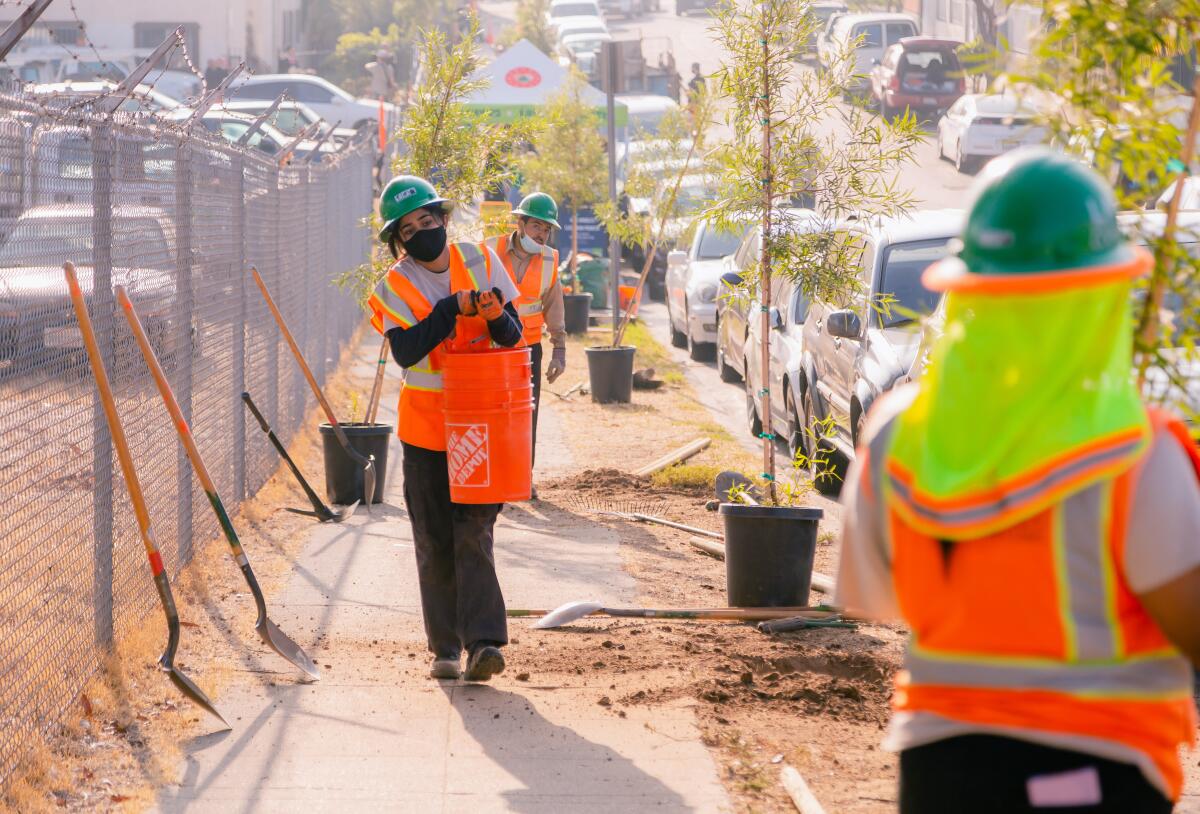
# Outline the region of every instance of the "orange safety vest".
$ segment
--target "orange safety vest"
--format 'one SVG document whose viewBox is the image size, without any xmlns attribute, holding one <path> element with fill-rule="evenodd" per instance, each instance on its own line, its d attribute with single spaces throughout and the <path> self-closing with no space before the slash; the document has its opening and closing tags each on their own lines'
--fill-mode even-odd
<svg viewBox="0 0 1200 814">
<path fill-rule="evenodd" d="M 528 346 L 541 342 L 545 323 L 542 301 L 543 297 L 553 286 L 557 280 L 558 252 L 545 245 L 540 255 L 532 257 L 521 280 L 516 280 L 509 241 L 511 234 L 488 238 L 484 244 L 494 250 L 508 271 L 518 289 L 519 296 L 515 305 L 523 326 L 523 339 Z"/>
<path fill-rule="evenodd" d="M 1143 463 L 1076 493 L 1026 521 L 979 538 L 949 544 L 915 530 L 896 512 L 891 473 L 884 479 L 893 556 L 893 577 L 900 609 L 913 631 L 903 670 L 897 675 L 893 706 L 897 711 L 934 713 L 945 718 L 981 725 L 1092 737 L 1123 744 L 1148 756 L 1175 800 L 1183 787 L 1178 745 L 1193 743 L 1195 723 L 1191 666 L 1154 622 L 1124 579 L 1125 538 L 1134 485 Z M 1168 433 L 1185 445 L 1200 479 L 1200 455 L 1180 421 L 1158 410 L 1148 410 L 1156 435 Z"/>
<path fill-rule="evenodd" d="M 397 434 L 403 442 L 427 449 L 441 451 L 446 449 L 443 408 L 442 361 L 444 353 L 479 352 L 493 347 L 485 320 L 477 316 L 458 316 L 453 333 L 418 363 L 406 369 L 399 398 Z M 407 329 L 429 316 L 434 306 L 398 268 L 397 262 L 367 301 L 372 312 L 371 323 L 379 333 L 385 333 L 389 322 Z M 450 246 L 449 282 L 451 295 L 466 290 L 491 290 L 492 271 L 489 253 L 470 243 L 455 243 Z"/>
</svg>

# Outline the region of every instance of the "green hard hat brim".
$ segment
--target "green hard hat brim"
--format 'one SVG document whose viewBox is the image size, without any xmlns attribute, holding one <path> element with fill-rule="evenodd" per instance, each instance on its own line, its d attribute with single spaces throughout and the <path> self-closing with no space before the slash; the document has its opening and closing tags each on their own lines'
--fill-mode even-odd
<svg viewBox="0 0 1200 814">
<path fill-rule="evenodd" d="M 1153 265 L 1153 257 L 1144 247 L 1123 243 L 1109 250 L 1092 255 L 1079 265 L 1068 268 L 1039 269 L 1035 268 L 972 268 L 958 255 L 949 256 L 929 266 L 922 274 L 922 282 L 928 290 L 947 292 L 959 291 L 986 294 L 1033 294 L 1110 284 L 1119 280 L 1137 277 L 1147 272 Z"/>
<path fill-rule="evenodd" d="M 518 207 L 513 210 L 513 214 L 519 216 L 524 216 L 547 223 L 556 229 L 561 229 L 559 222 L 553 218 L 549 218 L 535 214 L 527 210 L 520 207 Z"/>
<path fill-rule="evenodd" d="M 385 222 L 378 235 L 380 242 L 384 243 L 388 243 L 392 232 L 403 218 L 414 211 L 431 206 L 439 205 L 445 213 L 453 210 L 453 204 L 446 199 L 438 197 L 421 203 L 397 217 Z"/>
</svg>

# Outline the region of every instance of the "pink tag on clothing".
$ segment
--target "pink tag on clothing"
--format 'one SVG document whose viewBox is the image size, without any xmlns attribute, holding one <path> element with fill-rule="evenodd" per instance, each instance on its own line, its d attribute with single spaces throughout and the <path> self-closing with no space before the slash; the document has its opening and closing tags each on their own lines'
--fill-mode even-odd
<svg viewBox="0 0 1200 814">
<path fill-rule="evenodd" d="M 1041 808 L 1070 807 L 1101 804 L 1102 794 L 1099 773 L 1093 765 L 1085 768 L 1059 773 L 1034 776 L 1027 780 L 1028 801 L 1032 807 Z"/>
</svg>

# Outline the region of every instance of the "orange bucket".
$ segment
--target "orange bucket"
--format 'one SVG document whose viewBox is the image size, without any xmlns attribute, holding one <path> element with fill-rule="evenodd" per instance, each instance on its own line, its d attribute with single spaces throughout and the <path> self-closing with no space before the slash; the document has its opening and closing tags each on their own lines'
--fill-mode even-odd
<svg viewBox="0 0 1200 814">
<path fill-rule="evenodd" d="M 442 366 L 446 444 L 451 501 L 462 504 L 486 504 L 528 500 L 531 492 L 533 394 L 532 390 L 530 349 L 524 347 L 515 349 L 496 349 L 473 353 L 445 353 Z"/>
<path fill-rule="evenodd" d="M 619 285 L 618 290 L 620 307 L 622 312 L 631 311 L 631 317 L 637 316 L 640 297 L 636 286 Z M 638 301 L 634 299 L 635 294 L 638 294 Z"/>
</svg>

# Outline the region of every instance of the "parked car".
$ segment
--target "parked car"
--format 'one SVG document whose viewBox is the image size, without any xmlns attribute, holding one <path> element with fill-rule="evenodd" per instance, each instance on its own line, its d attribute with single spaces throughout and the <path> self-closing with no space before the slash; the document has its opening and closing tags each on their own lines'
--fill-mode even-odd
<svg viewBox="0 0 1200 814">
<path fill-rule="evenodd" d="M 794 458 L 803 447 L 803 429 L 798 419 L 799 411 L 796 407 L 798 390 L 796 386 L 803 359 L 803 327 L 809 306 L 809 299 L 793 280 L 781 277 L 773 291 L 769 319 L 768 351 L 770 359 L 770 384 L 771 432 L 786 441 L 790 455 Z M 749 432 L 755 436 L 763 432 L 765 426 L 761 416 L 762 365 L 761 320 L 756 316 L 748 321 L 748 332 L 744 354 L 746 367 L 745 378 L 746 414 Z"/>
<path fill-rule="evenodd" d="M 956 52 L 963 43 L 957 41 L 922 37 L 909 37 L 887 48 L 882 60 L 872 69 L 870 79 L 873 98 L 879 106 L 882 117 L 887 120 L 907 110 L 931 113 L 936 117 L 948 109 L 965 93 L 966 85 L 964 72 Z"/>
<path fill-rule="evenodd" d="M 303 74 L 261 74 L 252 76 L 241 83 L 234 81 L 227 98 L 239 100 L 255 100 L 271 102 L 285 91 L 291 99 L 305 104 L 330 123 L 338 122 L 360 131 L 377 129 L 381 104 L 379 100 L 355 97 L 321 77 Z M 385 126 L 392 129 L 398 121 L 398 107 L 384 101 Z"/>
<path fill-rule="evenodd" d="M 809 13 L 814 19 L 814 28 L 810 35 L 801 48 L 801 56 L 816 55 L 818 51 L 818 44 L 820 37 L 825 30 L 830 19 L 839 14 L 848 13 L 849 9 L 845 3 L 836 0 L 832 2 L 814 2 L 809 8 Z"/>
<path fill-rule="evenodd" d="M 686 347 L 693 360 L 705 360 L 713 358 L 717 337 L 717 298 L 720 288 L 722 275 L 732 270 L 730 258 L 737 249 L 748 228 L 735 232 L 719 230 L 706 221 L 696 221 L 687 250 L 672 250 L 667 257 L 666 298 L 672 343 L 677 347 Z"/>
<path fill-rule="evenodd" d="M 616 102 L 627 109 L 627 124 L 625 128 L 625 141 L 654 139 L 657 135 L 661 121 L 668 111 L 676 110 L 680 107 L 675 100 L 669 97 L 653 94 L 621 93 L 616 95 Z"/>
<path fill-rule="evenodd" d="M 322 136 L 335 124 L 325 120 L 311 108 L 305 104 L 285 99 L 267 121 L 286 136 L 294 138 L 314 122 L 320 121 L 319 132 Z M 268 109 L 272 102 L 260 100 L 232 100 L 216 106 L 225 111 L 248 115 L 256 118 Z M 329 137 L 339 143 L 359 137 L 361 132 L 349 127 L 337 127 Z"/>
<path fill-rule="evenodd" d="M 677 15 L 681 16 L 698 10 L 704 12 L 719 5 L 719 0 L 676 0 L 675 5 L 675 11 Z"/>
<path fill-rule="evenodd" d="M 917 21 L 909 15 L 897 13 L 861 13 L 838 16 L 831 32 L 823 66 L 829 68 L 844 53 L 850 52 L 851 90 L 869 90 L 869 74 L 876 63 L 880 61 L 888 48 L 906 38 L 918 36 L 919 30 Z"/>
<path fill-rule="evenodd" d="M 81 112 L 90 110 L 91 106 L 90 102 L 116 89 L 118 82 L 103 79 L 91 81 L 69 81 L 34 85 L 27 88 L 30 93 L 51 99 L 51 105 L 55 107 L 70 107 Z M 138 84 L 117 109 L 126 112 L 151 112 L 170 111 L 180 107 L 180 103 L 171 97 L 144 84 Z"/>
<path fill-rule="evenodd" d="M 827 69 L 837 58 L 833 38 L 833 34 L 839 19 L 850 12 L 833 12 L 822 29 L 818 33 L 816 39 L 816 48 L 817 64 L 819 69 Z"/>
<path fill-rule="evenodd" d="M 650 298 L 662 302 L 666 297 L 666 282 L 667 260 L 669 253 L 684 236 L 696 213 L 712 199 L 716 189 L 716 177 L 708 175 L 685 175 L 680 181 L 675 200 L 676 217 L 668 219 L 663 225 L 661 239 L 655 252 L 646 285 Z M 675 176 L 661 179 L 653 197 L 653 202 L 665 201 L 673 191 L 676 181 Z M 640 272 L 645 263 L 647 246 L 633 246 L 630 251 L 630 257 L 634 268 Z M 651 203 L 649 213 L 654 214 L 658 203 Z"/>
<path fill-rule="evenodd" d="M 631 19 L 642 15 L 646 10 L 643 0 L 597 0 L 602 12 L 607 15 L 621 15 Z"/>
<path fill-rule="evenodd" d="M 606 31 L 601 32 L 573 32 L 561 37 L 559 43 L 561 51 L 572 61 L 577 61 L 582 55 L 589 54 L 593 55 L 599 52 L 605 42 L 612 40 L 612 35 Z"/>
<path fill-rule="evenodd" d="M 46 352 L 82 352 L 84 346 L 75 316 L 65 303 L 62 265 L 65 260 L 74 260 L 86 298 L 92 299 L 94 218 L 91 205 L 57 204 L 33 207 L 21 215 L 11 237 L 0 249 L 0 356 L 11 361 L 10 372 L 21 372 L 36 366 Z M 111 210 L 112 246 L 112 285 L 126 285 L 139 310 L 156 351 L 166 360 L 182 346 L 175 325 L 175 234 L 173 222 L 165 209 L 142 206 L 116 206 Z M 116 331 L 118 358 L 129 362 L 138 352 L 128 331 Z"/>
<path fill-rule="evenodd" d="M 745 351 L 750 331 L 749 314 L 753 306 L 750 293 L 744 289 L 743 282 L 756 276 L 761 257 L 761 225 L 754 225 L 748 229 L 737 249 L 729 260 L 729 271 L 722 275 L 722 284 L 717 299 L 717 334 L 716 365 L 721 381 L 736 382 L 743 380 L 746 374 Z M 822 222 L 812 210 L 796 208 L 788 211 L 788 222 L 799 228 L 810 230 L 820 228 Z M 780 275 L 774 278 L 774 284 L 779 286 L 784 278 Z M 773 291 L 772 300 L 776 299 L 778 293 Z"/>
<path fill-rule="evenodd" d="M 209 131 L 220 135 L 231 143 L 236 143 L 254 123 L 257 116 L 228 110 L 221 106 L 214 106 L 201 117 L 197 125 Z M 263 123 L 258 130 L 248 141 L 246 146 L 271 156 L 277 156 L 295 139 L 285 134 L 271 124 Z M 300 142 L 294 149 L 292 154 L 294 159 L 304 159 L 315 149 L 319 139 L 307 139 Z M 321 156 L 335 153 L 338 148 L 327 139 L 320 147 Z M 182 119 L 192 114 L 188 109 L 182 109 L 175 114 Z M 320 157 L 314 159 L 314 163 L 319 163 Z"/>
<path fill-rule="evenodd" d="M 91 204 L 93 193 L 94 139 L 90 128 L 72 125 L 60 125 L 34 130 L 27 178 L 29 203 L 33 206 L 57 204 Z M 168 140 L 153 140 L 131 132 L 114 142 L 115 157 L 111 176 L 123 200 L 150 206 L 168 206 L 174 202 L 174 170 L 175 148 Z"/>
<path fill-rule="evenodd" d="M 813 301 L 803 329 L 803 365 L 800 391 L 803 416 L 793 418 L 808 431 L 802 441 L 819 437 L 818 449 L 806 448 L 806 453 L 833 452 L 835 470 L 815 479 L 817 487 L 829 493 L 838 491 L 843 463 L 853 457 L 865 415 L 876 398 L 904 378 L 914 359 L 920 339 L 915 320 L 936 310 L 941 295 L 925 288 L 920 276 L 928 266 L 950 253 L 949 242 L 960 234 L 964 219 L 962 210 L 924 210 L 908 216 L 848 222 L 838 233 L 842 245 L 859 255 L 861 292 L 841 302 Z"/>
<path fill-rule="evenodd" d="M 571 20 L 594 19 L 604 22 L 604 14 L 596 0 L 552 0 L 547 13 L 547 25 L 556 33 L 564 22 Z"/>
<path fill-rule="evenodd" d="M 939 157 L 952 160 L 959 172 L 972 172 L 985 160 L 1023 146 L 1043 143 L 1048 135 L 1046 128 L 1035 123 L 1036 111 L 1013 96 L 1001 94 L 967 94 L 959 98 L 939 121 L 937 135 Z"/>
</svg>

